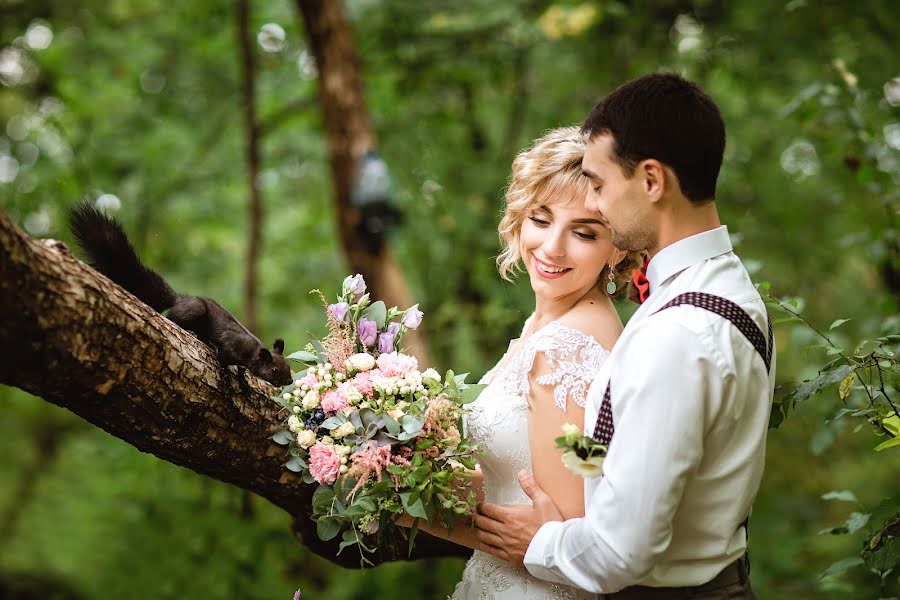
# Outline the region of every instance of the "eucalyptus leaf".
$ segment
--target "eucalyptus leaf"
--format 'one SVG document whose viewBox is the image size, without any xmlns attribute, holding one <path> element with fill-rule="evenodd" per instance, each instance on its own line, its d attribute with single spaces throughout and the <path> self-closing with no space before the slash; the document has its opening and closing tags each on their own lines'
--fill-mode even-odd
<svg viewBox="0 0 900 600">
<path fill-rule="evenodd" d="M 292 457 L 285 465 L 286 468 L 294 472 L 301 472 L 303 468 L 307 466 L 303 460 L 298 457 Z"/>
<path fill-rule="evenodd" d="M 424 416 L 404 415 L 400 422 L 404 432 L 417 435 L 421 430 L 421 429 L 424 424 Z"/>
<path fill-rule="evenodd" d="M 331 509 L 335 496 L 334 490 L 330 486 L 322 485 L 314 492 L 312 499 L 312 506 L 315 512 L 322 513 Z"/>
<path fill-rule="evenodd" d="M 341 529 L 341 525 L 339 520 L 331 517 L 322 517 L 317 520 L 317 536 L 323 541 L 328 541 L 337 536 Z"/>
<path fill-rule="evenodd" d="M 389 414 L 385 413 L 381 415 L 385 426 L 388 433 L 392 435 L 396 435 L 400 433 L 401 427 L 399 423 L 392 417 Z"/>
<path fill-rule="evenodd" d="M 317 356 L 307 351 L 299 351 L 291 354 L 286 357 L 288 359 L 293 360 L 307 364 L 311 364 L 316 362 Z"/>
<path fill-rule="evenodd" d="M 294 438 L 293 434 L 287 430 L 280 430 L 272 436 L 273 441 L 281 445 L 288 445 Z"/>
<path fill-rule="evenodd" d="M 333 430 L 347 421 L 347 418 L 343 415 L 336 415 L 329 418 L 322 422 L 320 426 L 324 428 L 329 430 Z"/>
<path fill-rule="evenodd" d="M 383 329 L 385 326 L 387 315 L 387 309 L 384 302 L 379 300 L 373 303 L 362 312 L 361 317 L 371 320 L 376 322 L 378 329 Z"/>
</svg>

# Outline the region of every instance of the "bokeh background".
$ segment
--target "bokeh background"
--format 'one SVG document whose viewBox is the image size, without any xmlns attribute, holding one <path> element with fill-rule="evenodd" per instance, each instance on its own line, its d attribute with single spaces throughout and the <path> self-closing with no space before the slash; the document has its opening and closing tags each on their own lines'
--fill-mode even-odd
<svg viewBox="0 0 900 600">
<path fill-rule="evenodd" d="M 898 205 L 900 174 L 900 64 L 896 47 L 900 10 L 893 0 L 702 1 L 458 0 L 452 3 L 405 0 L 344 0 L 342 13 L 355 45 L 366 110 L 391 177 L 390 204 L 403 217 L 385 241 L 425 319 L 424 332 L 434 365 L 481 375 L 497 360 L 532 308 L 528 283 L 504 284 L 495 273 L 499 211 L 512 157 L 547 128 L 580 123 L 599 98 L 625 79 L 658 69 L 674 70 L 699 82 L 720 103 L 729 139 L 718 192 L 719 211 L 750 274 L 842 348 L 899 331 Z M 84 198 L 117 212 L 144 257 L 181 291 L 211 296 L 241 315 L 248 262 L 248 171 L 253 173 L 263 212 L 254 317 L 260 338 L 284 337 L 291 351 L 322 330 L 321 310 L 309 289 L 336 287 L 350 269 L 338 227 L 322 108 L 316 95 L 320 74 L 302 15 L 304 1 L 0 0 L 0 207 L 33 236 L 71 240 L 64 217 L 68 208 Z M 298 587 L 308 599 L 445 598 L 460 575 L 463 562 L 450 559 L 386 565 L 366 572 L 345 570 L 310 554 L 292 538 L 287 515 L 256 497 L 146 455 L 49 403 L 11 388 L 0 388 L 0 596 L 15 598 L 289 598 Z M 900 498 L 900 448 L 872 451 L 883 439 L 862 415 L 836 412 L 868 404 L 859 384 L 842 403 L 834 385 L 794 408 L 780 428 L 770 431 L 766 474 L 751 521 L 752 579 L 760 598 L 886 598 L 898 594 L 897 571 L 880 578 L 860 562 L 859 550 L 876 521 L 865 516 L 887 497 Z M 780 397 L 816 374 L 832 358 L 813 330 L 794 319 L 776 325 Z M 246 82 L 240 47 L 241 31 L 250 35 L 259 167 L 247 161 Z M 897 367 L 887 361 L 887 393 L 896 398 Z"/>
</svg>

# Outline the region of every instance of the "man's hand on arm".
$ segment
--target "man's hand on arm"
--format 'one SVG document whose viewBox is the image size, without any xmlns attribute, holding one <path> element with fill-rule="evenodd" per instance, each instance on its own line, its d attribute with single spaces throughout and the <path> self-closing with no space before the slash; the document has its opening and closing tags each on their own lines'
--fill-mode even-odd
<svg viewBox="0 0 900 600">
<path fill-rule="evenodd" d="M 531 474 L 523 471 L 518 474 L 519 483 L 523 490 L 532 500 L 532 506 L 518 505 L 507 506 L 480 502 L 475 520 L 481 550 L 491 554 L 518 566 L 522 566 L 529 545 L 540 527 L 547 522 L 564 520 L 559 510 L 551 498 L 538 485 Z"/>
</svg>

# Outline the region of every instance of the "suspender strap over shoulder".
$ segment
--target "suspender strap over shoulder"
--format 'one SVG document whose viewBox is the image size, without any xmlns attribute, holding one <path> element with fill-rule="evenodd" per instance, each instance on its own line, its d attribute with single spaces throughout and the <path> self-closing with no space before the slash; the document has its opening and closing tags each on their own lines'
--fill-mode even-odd
<svg viewBox="0 0 900 600">
<path fill-rule="evenodd" d="M 669 308 L 686 304 L 701 308 L 717 314 L 728 320 L 746 337 L 763 359 L 767 372 L 771 369 L 771 362 L 773 345 L 772 340 L 772 326 L 771 319 L 767 317 L 768 325 L 768 336 L 764 336 L 761 330 L 747 313 L 735 303 L 723 297 L 700 292 L 688 292 L 679 295 L 661 307 L 654 314 Z M 601 405 L 594 431 L 592 436 L 601 443 L 607 445 L 611 442 L 614 432 L 614 427 L 611 408 L 611 387 L 608 382 Z"/>
</svg>

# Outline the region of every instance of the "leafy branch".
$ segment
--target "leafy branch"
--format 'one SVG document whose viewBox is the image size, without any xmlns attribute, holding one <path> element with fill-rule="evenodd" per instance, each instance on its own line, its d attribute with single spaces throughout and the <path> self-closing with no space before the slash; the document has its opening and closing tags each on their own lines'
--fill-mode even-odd
<svg viewBox="0 0 900 600">
<path fill-rule="evenodd" d="M 896 391 L 896 385 L 890 385 L 885 382 L 895 382 L 900 374 L 900 362 L 896 357 L 896 347 L 900 341 L 900 334 L 891 334 L 859 342 L 851 353 L 837 345 L 829 334 L 820 330 L 800 312 L 796 300 L 785 300 L 772 295 L 769 283 L 765 282 L 758 286 L 761 295 L 769 306 L 790 316 L 777 322 L 799 322 L 825 342 L 820 347 L 826 349 L 826 356 L 837 356 L 820 369 L 816 377 L 798 385 L 791 391 L 774 401 L 770 422 L 770 428 L 777 428 L 797 404 L 822 393 L 832 385 L 838 383 L 838 395 L 845 408 L 838 412 L 837 417 L 848 415 L 865 417 L 877 430 L 880 435 L 886 435 L 891 439 L 876 447 L 877 452 L 893 446 L 900 446 L 900 412 L 892 396 Z M 867 400 L 867 406 L 855 408 L 848 407 L 848 400 L 854 389 L 863 390 Z M 829 333 L 847 323 L 851 319 L 837 319 L 829 326 Z"/>
</svg>

